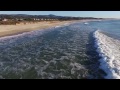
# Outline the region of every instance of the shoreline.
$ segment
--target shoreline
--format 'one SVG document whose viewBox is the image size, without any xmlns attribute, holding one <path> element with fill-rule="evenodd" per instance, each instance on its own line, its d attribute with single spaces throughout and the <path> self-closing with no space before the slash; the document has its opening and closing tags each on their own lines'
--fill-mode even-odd
<svg viewBox="0 0 120 90">
<path fill-rule="evenodd" d="M 71 21 L 46 21 L 35 23 L 30 24 L 28 23 L 24 25 L 23 23 L 15 25 L 0 25 L 0 39 L 2 37 L 15 35 L 24 33 L 25 32 L 35 31 L 38 30 L 47 29 L 52 27 L 59 26 L 66 24 L 68 24 L 68 25 L 73 23 L 80 22 L 95 21 L 93 20 L 75 20 Z"/>
<path fill-rule="evenodd" d="M 0 37 L 2 37 L 14 35 L 20 34 L 26 32 L 34 31 L 37 30 L 46 29 L 52 27 L 63 25 L 67 23 L 69 24 L 73 22 L 71 21 L 65 21 L 59 22 L 61 21 L 56 21 L 52 22 L 48 21 L 47 22 L 43 21 L 43 22 L 34 23 L 30 24 L 29 23 L 24 25 L 25 24 L 20 23 L 22 24 L 12 25 L 0 25 Z"/>
</svg>

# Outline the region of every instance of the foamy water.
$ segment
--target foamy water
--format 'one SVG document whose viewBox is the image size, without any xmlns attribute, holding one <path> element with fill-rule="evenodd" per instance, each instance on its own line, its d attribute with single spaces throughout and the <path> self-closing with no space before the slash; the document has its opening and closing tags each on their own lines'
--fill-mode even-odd
<svg viewBox="0 0 120 90">
<path fill-rule="evenodd" d="M 102 58 L 100 60 L 100 68 L 104 70 L 107 74 L 107 76 L 105 76 L 105 78 L 110 79 L 120 79 L 120 41 L 111 37 L 108 36 L 102 33 L 98 30 L 96 32 L 95 30 L 94 36 L 96 40 L 96 47 L 99 54 Z"/>
<path fill-rule="evenodd" d="M 0 57 L 0 78 L 44 78 L 50 79 L 59 78 L 74 79 L 86 78 L 90 78 L 96 79 L 100 78 L 113 79 L 120 79 L 120 42 L 118 38 L 119 35 L 120 37 L 120 21 L 97 21 L 93 22 L 89 22 L 89 24 L 81 23 L 77 22 L 69 25 L 67 23 L 61 26 L 52 27 L 52 28 L 44 30 L 39 30 L 30 32 L 26 32 L 18 35 L 9 36 L 0 38 L 0 52 L 1 50 Z M 92 32 L 95 31 L 94 33 Z M 95 42 L 94 41 L 95 38 Z M 95 43 L 95 47 L 94 46 Z"/>
<path fill-rule="evenodd" d="M 72 24 L 70 25 L 66 24 L 61 27 L 58 26 L 47 30 L 41 31 L 37 31 L 27 32 L 22 34 L 0 38 L 0 52 L 1 50 L 0 57 L 0 78 L 41 78 L 45 79 L 45 78 L 49 79 L 60 78 L 70 79 L 91 78 L 98 78 L 101 76 L 98 72 L 99 68 L 98 69 L 98 65 L 96 65 L 97 61 L 97 54 L 92 47 L 92 43 L 89 39 L 89 35 L 93 30 L 87 25 L 86 25 L 79 23 L 75 23 L 77 24 Z M 92 52 L 94 56 L 94 57 L 89 53 Z"/>
</svg>

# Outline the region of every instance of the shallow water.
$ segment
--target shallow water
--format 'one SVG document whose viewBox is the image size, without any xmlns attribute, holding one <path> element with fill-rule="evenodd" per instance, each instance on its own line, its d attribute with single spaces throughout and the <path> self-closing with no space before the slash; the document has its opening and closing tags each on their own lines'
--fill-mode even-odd
<svg viewBox="0 0 120 90">
<path fill-rule="evenodd" d="M 21 34 L 16 36 L 10 37 L 1 38 L 0 41 L 0 52 L 1 50 L 0 57 L 0 78 L 10 78 L 12 79 L 17 78 L 22 79 L 27 78 L 31 78 L 38 79 L 36 78 L 47 79 L 94 79 L 103 78 L 104 74 L 106 73 L 99 68 L 100 62 L 97 62 L 100 58 L 94 46 L 94 41 L 93 32 L 96 30 L 88 24 L 86 25 L 83 23 L 75 23 L 77 24 L 72 24 L 68 26 L 58 27 L 49 29 L 46 31 L 36 31 L 28 33 Z"/>
</svg>

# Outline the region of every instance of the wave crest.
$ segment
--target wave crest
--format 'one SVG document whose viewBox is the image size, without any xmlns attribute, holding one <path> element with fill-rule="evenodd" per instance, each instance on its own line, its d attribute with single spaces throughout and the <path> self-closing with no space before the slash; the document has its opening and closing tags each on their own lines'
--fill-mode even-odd
<svg viewBox="0 0 120 90">
<path fill-rule="evenodd" d="M 101 30 L 97 30 L 96 32 L 95 30 L 93 37 L 94 35 L 95 41 L 95 47 L 97 47 L 97 53 L 98 51 L 100 58 L 101 56 L 100 63 L 100 68 L 104 70 L 107 74 L 107 76 L 105 76 L 105 78 L 110 79 L 120 79 L 120 41 L 116 39 L 114 39 L 106 35 L 101 32 L 99 31 Z"/>
</svg>

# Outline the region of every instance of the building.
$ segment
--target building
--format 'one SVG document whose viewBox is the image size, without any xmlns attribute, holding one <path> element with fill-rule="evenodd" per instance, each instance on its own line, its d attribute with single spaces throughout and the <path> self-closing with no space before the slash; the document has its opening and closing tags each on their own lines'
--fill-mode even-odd
<svg viewBox="0 0 120 90">
<path fill-rule="evenodd" d="M 8 21 L 8 19 L 4 19 L 1 21 Z"/>
</svg>

